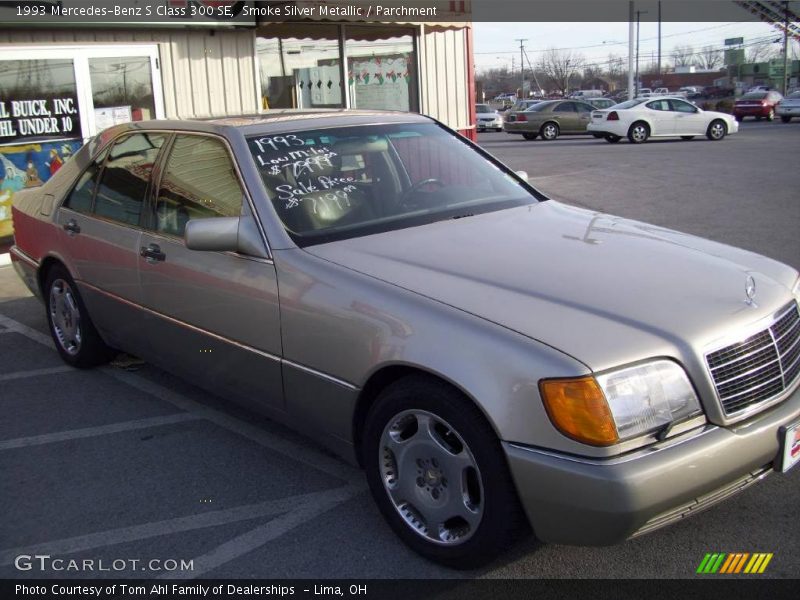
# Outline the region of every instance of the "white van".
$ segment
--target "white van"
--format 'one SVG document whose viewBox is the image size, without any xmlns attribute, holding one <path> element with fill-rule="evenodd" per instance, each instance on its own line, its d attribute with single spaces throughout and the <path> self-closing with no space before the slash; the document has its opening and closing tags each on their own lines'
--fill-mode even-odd
<svg viewBox="0 0 800 600">
<path fill-rule="evenodd" d="M 570 98 L 577 99 L 585 99 L 598 97 L 602 97 L 604 93 L 602 90 L 579 90 L 570 95 Z"/>
</svg>

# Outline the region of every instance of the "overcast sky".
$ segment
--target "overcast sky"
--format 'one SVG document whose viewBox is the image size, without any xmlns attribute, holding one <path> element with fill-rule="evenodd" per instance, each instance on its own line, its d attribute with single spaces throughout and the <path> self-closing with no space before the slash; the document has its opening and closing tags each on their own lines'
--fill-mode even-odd
<svg viewBox="0 0 800 600">
<path fill-rule="evenodd" d="M 474 22 L 475 44 L 475 63 L 478 71 L 505 66 L 510 67 L 513 56 L 515 68 L 519 68 L 519 43 L 515 38 L 527 38 L 525 45 L 529 60 L 535 65 L 542 51 L 550 47 L 569 48 L 583 55 L 588 63 L 601 63 L 607 60 L 610 53 L 627 56 L 628 46 L 628 23 L 508 23 Z M 761 40 L 777 39 L 782 37 L 779 32 L 767 24 L 755 22 L 721 23 L 686 23 L 664 22 L 662 26 L 662 61 L 668 62 L 670 50 L 677 45 L 691 45 L 696 50 L 709 45 L 722 48 L 725 38 L 743 37 L 746 44 Z M 657 53 L 658 25 L 652 22 L 641 22 L 640 27 L 640 55 L 642 62 L 649 61 L 650 56 Z M 777 44 L 776 48 L 782 48 L 782 44 Z"/>
</svg>

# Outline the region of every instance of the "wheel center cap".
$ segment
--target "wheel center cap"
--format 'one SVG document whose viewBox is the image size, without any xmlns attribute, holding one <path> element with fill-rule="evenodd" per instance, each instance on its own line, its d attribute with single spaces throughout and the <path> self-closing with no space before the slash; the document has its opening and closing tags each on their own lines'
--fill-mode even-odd
<svg viewBox="0 0 800 600">
<path fill-rule="evenodd" d="M 441 478 L 441 472 L 437 469 L 428 469 L 425 475 L 428 485 L 438 485 L 439 481 Z"/>
</svg>

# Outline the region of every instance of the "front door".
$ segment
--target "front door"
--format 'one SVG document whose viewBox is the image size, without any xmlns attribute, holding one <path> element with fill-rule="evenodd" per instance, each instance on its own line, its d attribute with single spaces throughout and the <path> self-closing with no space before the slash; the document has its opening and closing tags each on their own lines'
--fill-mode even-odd
<svg viewBox="0 0 800 600">
<path fill-rule="evenodd" d="M 669 101 L 675 125 L 675 133 L 685 135 L 700 135 L 705 134 L 707 125 L 705 116 L 699 111 L 697 107 L 687 101 L 676 99 L 670 99 Z"/>
<path fill-rule="evenodd" d="M 250 207 L 233 158 L 224 139 L 206 135 L 177 134 L 168 151 L 153 204 L 149 226 L 141 238 L 139 265 L 147 331 L 156 361 L 206 387 L 259 409 L 284 409 L 280 357 L 282 353 L 276 272 L 272 261 L 230 252 L 196 251 L 187 249 L 182 238 L 188 220 L 249 215 Z"/>
</svg>

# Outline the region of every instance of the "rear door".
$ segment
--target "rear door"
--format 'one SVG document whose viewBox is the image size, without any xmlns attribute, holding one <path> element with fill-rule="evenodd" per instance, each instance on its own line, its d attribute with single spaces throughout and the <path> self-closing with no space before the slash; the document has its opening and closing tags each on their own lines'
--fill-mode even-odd
<svg viewBox="0 0 800 600">
<path fill-rule="evenodd" d="M 189 220 L 250 215 L 250 204 L 233 157 L 225 140 L 217 136 L 177 133 L 171 143 L 157 176 L 158 184 L 151 202 L 150 220 L 139 244 L 139 265 L 147 332 L 154 346 L 153 352 L 159 362 L 203 386 L 258 408 L 284 408 L 280 359 L 282 354 L 276 272 L 272 261 L 231 252 L 195 251 L 186 248 L 182 235 Z"/>
<path fill-rule="evenodd" d="M 594 107 L 587 103 L 583 102 L 575 102 L 577 120 L 575 133 L 581 133 L 586 132 L 586 129 L 591 120 L 591 117 Z"/>
<path fill-rule="evenodd" d="M 62 228 L 62 247 L 72 265 L 79 290 L 94 323 L 109 344 L 135 354 L 146 355 L 148 346 L 144 332 L 138 271 L 138 254 L 144 214 L 143 207 L 149 190 L 151 173 L 167 137 L 164 133 L 139 132 L 120 136 L 82 175 L 59 209 L 56 221 Z"/>
<path fill-rule="evenodd" d="M 575 103 L 570 101 L 571 102 L 563 102 L 559 104 L 552 109 L 552 115 L 554 119 L 559 125 L 560 131 L 566 133 L 575 133 L 579 128 L 579 120 L 577 110 Z"/>
</svg>

